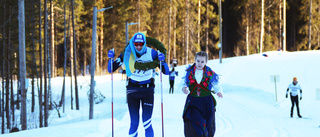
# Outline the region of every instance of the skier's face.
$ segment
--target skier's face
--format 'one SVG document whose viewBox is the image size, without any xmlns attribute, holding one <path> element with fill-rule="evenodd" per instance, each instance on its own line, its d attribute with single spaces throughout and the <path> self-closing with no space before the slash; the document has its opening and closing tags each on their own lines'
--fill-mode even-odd
<svg viewBox="0 0 320 137">
<path fill-rule="evenodd" d="M 137 51 L 141 51 L 143 47 L 144 43 L 134 43 L 135 47 L 137 50 Z"/>
<path fill-rule="evenodd" d="M 204 56 L 198 56 L 198 58 L 197 56 L 195 60 L 196 66 L 196 68 L 199 70 L 203 69 L 207 62 L 206 57 Z"/>
</svg>

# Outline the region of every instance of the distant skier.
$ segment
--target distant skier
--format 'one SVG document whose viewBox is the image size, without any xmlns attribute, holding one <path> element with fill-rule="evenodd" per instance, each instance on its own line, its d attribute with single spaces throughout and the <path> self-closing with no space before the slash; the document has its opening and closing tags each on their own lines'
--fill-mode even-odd
<svg viewBox="0 0 320 137">
<path fill-rule="evenodd" d="M 158 72 L 156 72 L 156 69 L 153 69 L 152 78 L 151 79 L 151 83 L 154 83 L 155 81 L 155 76 L 157 75 L 158 77 Z"/>
<path fill-rule="evenodd" d="M 299 108 L 299 104 L 298 95 L 300 90 L 300 100 L 302 100 L 302 90 L 300 85 L 299 85 L 296 77 L 294 77 L 293 80 L 294 81 L 290 84 L 289 85 L 286 92 L 286 98 L 288 98 L 288 92 L 290 92 L 290 97 L 292 105 L 291 110 L 290 116 L 293 117 L 293 113 L 294 105 L 296 105 L 297 109 L 297 114 L 299 118 L 303 118 L 302 117 L 300 114 Z"/>
<path fill-rule="evenodd" d="M 178 63 L 177 59 L 174 57 L 173 58 L 170 62 L 171 66 L 172 67 L 176 67 Z"/>
<path fill-rule="evenodd" d="M 186 71 L 185 82 L 184 81 L 185 86 L 182 89 L 185 94 L 188 94 L 185 105 L 183 114 L 184 126 L 184 133 L 185 137 L 213 137 L 215 133 L 216 128 L 215 127 L 215 108 L 216 102 L 212 94 L 211 95 L 212 90 L 221 98 L 223 97 L 222 92 L 222 88 L 218 85 L 219 81 L 219 76 L 206 65 L 208 59 L 208 55 L 203 51 L 200 52 L 196 53 L 195 58 L 195 62 L 192 66 L 188 67 Z"/>
<path fill-rule="evenodd" d="M 120 54 L 113 64 L 111 64 L 111 60 L 109 60 L 108 67 L 109 72 L 117 70 L 123 63 L 125 65 L 126 75 L 128 76 L 127 93 L 127 101 L 130 117 L 131 123 L 130 121 L 129 137 L 137 137 L 138 133 L 140 106 L 142 107 L 142 117 L 143 125 L 145 129 L 145 137 L 154 137 L 154 132 L 152 127 L 151 120 L 153 110 L 154 102 L 154 90 L 155 86 L 153 78 L 154 68 L 149 67 L 157 60 L 162 61 L 156 64 L 156 68 L 162 66 L 162 72 L 167 75 L 169 74 L 169 69 L 167 63 L 164 61 L 165 57 L 163 53 L 159 53 L 155 50 L 147 46 L 146 36 L 142 33 L 139 32 L 134 35 L 129 42 L 129 45 L 126 47 L 124 52 Z M 108 54 L 112 58 L 114 54 L 113 50 L 110 50 Z M 142 66 L 137 66 L 134 64 L 142 64 Z M 113 70 L 111 70 L 111 65 L 113 66 Z"/>
<path fill-rule="evenodd" d="M 175 70 L 174 66 L 171 71 L 169 73 L 169 81 L 170 85 L 169 94 L 172 93 L 173 95 L 174 90 L 174 86 L 175 76 L 178 76 L 178 72 L 176 71 Z"/>
</svg>

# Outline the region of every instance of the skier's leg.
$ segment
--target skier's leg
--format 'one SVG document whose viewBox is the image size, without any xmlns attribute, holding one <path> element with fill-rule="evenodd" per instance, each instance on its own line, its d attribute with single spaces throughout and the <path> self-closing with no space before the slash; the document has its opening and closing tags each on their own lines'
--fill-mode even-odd
<svg viewBox="0 0 320 137">
<path fill-rule="evenodd" d="M 151 119 L 153 110 L 154 98 L 154 93 L 150 91 L 150 93 L 147 93 L 145 97 L 143 97 L 141 101 L 142 101 L 142 115 L 143 125 L 145 129 L 145 137 L 154 137 L 154 132 L 152 126 Z"/>
<path fill-rule="evenodd" d="M 136 137 L 138 136 L 138 132 L 139 118 L 140 99 L 138 98 L 137 97 L 136 93 L 131 93 L 127 95 L 128 107 L 131 121 L 130 125 L 129 134 L 130 137 Z"/>
<path fill-rule="evenodd" d="M 294 101 L 294 97 L 290 95 L 291 103 L 292 103 L 290 116 L 292 117 L 293 115 L 294 103 L 295 105 Z"/>
<path fill-rule="evenodd" d="M 296 101 L 297 113 L 298 117 L 301 117 L 299 107 L 299 103 L 298 96 L 296 96 L 295 103 Z"/>
<path fill-rule="evenodd" d="M 172 93 L 173 93 L 173 80 L 170 80 L 170 90 L 169 94 Z"/>
<path fill-rule="evenodd" d="M 174 79 L 172 82 L 172 95 L 174 92 Z"/>
</svg>

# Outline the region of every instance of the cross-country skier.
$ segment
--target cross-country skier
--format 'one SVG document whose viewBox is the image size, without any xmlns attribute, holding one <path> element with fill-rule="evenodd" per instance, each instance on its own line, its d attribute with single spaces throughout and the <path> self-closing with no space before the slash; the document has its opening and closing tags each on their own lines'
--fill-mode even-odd
<svg viewBox="0 0 320 137">
<path fill-rule="evenodd" d="M 302 100 L 302 90 L 300 85 L 299 85 L 296 77 L 294 77 L 293 80 L 294 81 L 290 84 L 289 85 L 286 92 L 286 98 L 288 98 L 288 94 L 290 91 L 290 97 L 292 105 L 291 110 L 290 116 L 293 117 L 293 113 L 294 105 L 296 105 L 297 109 L 297 114 L 299 118 L 302 118 L 301 114 L 300 116 L 299 106 L 299 102 L 298 95 L 300 90 L 300 100 Z"/>
<path fill-rule="evenodd" d="M 171 71 L 169 73 L 169 82 L 170 86 L 169 90 L 169 94 L 172 93 L 173 95 L 174 89 L 174 84 L 175 76 L 178 76 L 178 72 L 174 70 L 176 69 L 173 67 Z"/>
<path fill-rule="evenodd" d="M 117 70 L 123 63 L 125 65 L 126 75 L 128 76 L 127 93 L 127 99 L 129 112 L 131 121 L 130 125 L 129 134 L 130 137 L 138 137 L 139 114 L 140 104 L 142 107 L 142 117 L 143 125 L 145 129 L 145 137 L 154 137 L 154 132 L 152 127 L 151 120 L 153 110 L 154 100 L 154 89 L 155 87 L 154 80 L 152 80 L 153 76 L 154 68 L 150 68 L 142 66 L 139 68 L 135 68 L 135 63 L 148 63 L 153 62 L 156 60 L 161 60 L 162 70 L 161 70 L 164 74 L 168 75 L 169 71 L 168 64 L 164 61 L 165 57 L 163 53 L 158 54 L 156 50 L 146 46 L 146 36 L 142 33 L 139 32 L 134 35 L 129 42 L 129 45 L 126 47 L 124 52 L 120 54 L 113 64 L 113 71 Z M 109 74 L 111 71 L 111 60 L 109 60 L 108 68 Z M 110 50 L 108 54 L 114 55 L 113 50 Z M 160 62 L 158 66 L 160 68 Z"/>
<path fill-rule="evenodd" d="M 173 58 L 170 62 L 171 66 L 172 67 L 176 67 L 178 63 L 177 59 L 174 57 Z"/>
<path fill-rule="evenodd" d="M 219 77 L 215 72 L 211 70 L 211 68 L 206 65 L 208 59 L 208 55 L 203 50 L 195 55 L 195 63 L 186 70 L 185 85 L 182 90 L 186 94 L 188 94 L 183 114 L 184 126 L 184 131 L 185 137 L 213 137 L 215 133 L 215 108 L 216 102 L 211 92 L 213 89 L 215 94 L 216 94 L 221 98 L 223 97 L 222 92 L 222 88 L 218 84 Z"/>
</svg>

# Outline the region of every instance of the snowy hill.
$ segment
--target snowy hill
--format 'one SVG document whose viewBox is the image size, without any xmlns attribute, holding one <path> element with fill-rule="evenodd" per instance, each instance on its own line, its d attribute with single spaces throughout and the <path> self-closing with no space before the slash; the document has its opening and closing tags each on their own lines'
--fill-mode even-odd
<svg viewBox="0 0 320 137">
<path fill-rule="evenodd" d="M 320 100 L 316 100 L 316 91 L 320 89 L 320 51 L 286 52 L 277 52 L 266 52 L 268 58 L 258 54 L 240 57 L 227 58 L 222 60 L 222 64 L 217 60 L 210 60 L 207 65 L 211 67 L 215 72 L 219 74 L 221 79 L 220 83 L 224 91 L 224 99 L 217 99 L 218 103 L 216 115 L 216 124 L 217 128 L 215 137 L 316 137 L 320 135 Z M 48 128 L 35 129 L 2 135 L 4 137 L 36 137 L 40 136 L 51 137 L 110 137 L 112 133 L 111 126 L 111 80 L 110 75 L 95 77 L 96 81 L 96 89 L 106 96 L 106 100 L 100 104 L 94 106 L 94 120 L 88 120 L 89 114 L 89 107 L 87 95 L 89 88 L 90 77 L 79 77 L 80 93 L 80 110 L 70 110 L 70 86 L 66 86 L 66 113 L 62 113 L 62 117 L 58 118 L 56 110 L 50 113 L 49 124 Z M 180 72 L 175 84 L 175 90 L 174 94 L 168 94 L 169 90 L 168 76 L 163 76 L 164 111 L 165 137 L 184 137 L 183 130 L 182 112 L 185 101 L 186 95 L 182 93 L 180 81 L 184 73 L 185 66 L 180 66 L 175 69 Z M 123 137 L 128 136 L 128 132 L 130 120 L 126 102 L 125 85 L 125 81 L 121 80 L 121 74 L 115 74 L 114 93 L 115 137 Z M 294 117 L 290 119 L 290 110 L 291 104 L 290 99 L 285 99 L 285 92 L 293 77 L 297 77 L 303 91 L 303 98 L 300 102 L 300 109 L 301 115 L 305 118 L 297 118 L 295 107 L 294 111 Z M 159 77 L 157 75 L 156 80 L 155 100 L 152 123 L 156 137 L 161 137 L 161 99 Z M 54 98 L 57 102 L 61 93 L 62 85 L 62 78 L 52 79 L 52 85 L 54 94 Z M 139 130 L 139 137 L 144 137 L 144 130 L 140 121 Z M 36 119 L 30 119 L 27 123 L 36 125 L 38 123 Z M 27 115 L 37 118 L 38 113 L 30 114 Z M 273 75 L 277 76 L 276 89 Z M 277 89 L 277 95 L 274 94 Z"/>
</svg>

